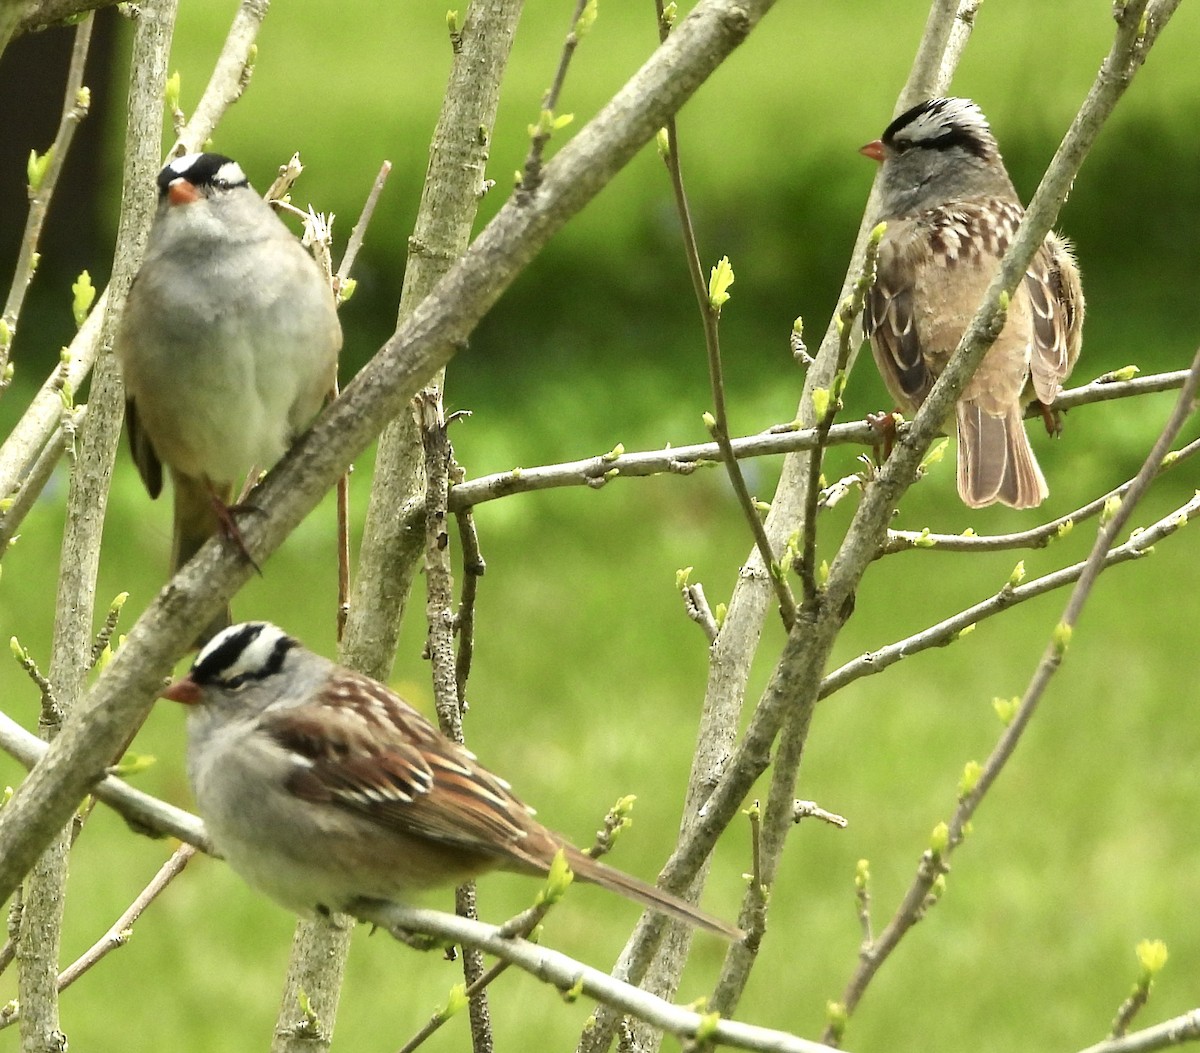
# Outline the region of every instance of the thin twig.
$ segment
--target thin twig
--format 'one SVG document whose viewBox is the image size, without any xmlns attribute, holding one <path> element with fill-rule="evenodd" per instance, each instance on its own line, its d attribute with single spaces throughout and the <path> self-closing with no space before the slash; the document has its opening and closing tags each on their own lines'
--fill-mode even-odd
<svg viewBox="0 0 1200 1053">
<path fill-rule="evenodd" d="M 335 276 L 335 293 L 336 295 L 349 277 L 358 253 L 363 245 L 367 228 L 372 218 L 380 196 L 392 169 L 392 162 L 385 160 L 382 164 L 365 202 L 359 218 L 353 228 Z"/>
<path fill-rule="evenodd" d="M 90 92 L 83 85 L 83 76 L 92 33 L 93 17 L 89 12 L 76 27 L 65 88 L 63 108 L 55 139 L 42 159 L 41 173 L 36 186 L 29 185 L 30 206 L 19 250 L 12 283 L 2 314 L 3 328 L 0 332 L 0 391 L 9 383 L 8 365 L 11 342 L 16 333 L 25 296 L 37 268 L 38 247 L 45 218 L 76 129 L 89 112 Z"/>
<path fill-rule="evenodd" d="M 1045 548 L 1068 533 L 1081 523 L 1103 512 L 1109 502 L 1124 495 L 1132 484 L 1130 480 L 1067 514 L 1025 531 L 999 535 L 962 534 L 958 535 L 936 534 L 929 531 L 889 531 L 881 555 L 910 550 L 954 552 L 971 552 Z M 1173 452 L 1160 467 L 1160 472 L 1165 472 L 1200 452 L 1200 438 Z"/>
<path fill-rule="evenodd" d="M 811 395 L 817 440 L 809 456 L 800 556 L 798 568 L 806 603 L 814 607 L 819 601 L 819 590 L 816 578 L 817 523 L 821 492 L 821 474 L 827 438 L 841 404 L 841 396 L 851 355 L 855 321 L 862 312 L 866 296 L 875 280 L 877 254 L 883 231 L 881 226 L 876 228 L 867 244 L 861 269 L 851 294 L 841 302 L 836 317 L 839 341 L 831 385 L 827 388 L 813 390 Z M 824 407 L 818 406 L 818 393 L 824 396 Z"/>
<path fill-rule="evenodd" d="M 1083 561 L 1020 584 L 1007 583 L 994 595 L 918 633 L 874 651 L 864 653 L 828 674 L 822 682 L 820 697 L 825 698 L 861 678 L 877 674 L 900 661 L 930 648 L 945 646 L 984 620 L 1008 610 L 1017 605 L 1078 581 L 1088 564 Z M 1110 549 L 1104 557 L 1104 569 L 1147 556 L 1155 544 L 1187 525 L 1200 509 L 1200 497 L 1194 496 L 1188 502 L 1137 533 L 1123 544 Z"/>
<path fill-rule="evenodd" d="M 705 280 L 695 231 L 679 158 L 679 144 L 676 120 L 672 117 L 665 122 L 666 148 L 662 153 L 669 175 L 681 229 L 685 259 L 702 323 L 713 406 L 712 421 L 709 427 L 727 471 L 737 502 L 775 590 L 785 628 L 790 629 L 795 617 L 795 600 L 764 528 L 760 514 L 750 493 L 734 452 L 731 439 L 719 338 L 720 306 L 713 302 Z M 655 0 L 661 42 L 667 38 L 669 25 L 664 15 L 663 0 Z"/>
<path fill-rule="evenodd" d="M 1200 1007 L 1163 1022 L 1120 1037 L 1107 1039 L 1084 1049 L 1079 1053 L 1153 1053 L 1158 1050 L 1200 1040 Z"/>
<path fill-rule="evenodd" d="M 457 689 L 457 671 L 454 650 L 453 583 L 450 565 L 446 505 L 452 456 L 440 392 L 437 388 L 428 388 L 414 399 L 424 450 L 426 507 L 425 516 L 425 557 L 427 637 L 426 651 L 430 660 L 435 706 L 441 731 L 456 742 L 464 743 L 462 702 Z M 481 988 L 468 1000 L 474 1053 L 490 1053 L 493 1047 L 489 1008 L 485 990 Z M 485 973 L 482 957 L 476 949 L 464 948 L 463 968 L 465 983 L 470 987 Z M 463 917 L 477 919 L 474 882 L 467 882 L 456 891 L 456 910 Z"/>
<path fill-rule="evenodd" d="M 464 705 L 468 703 L 466 689 L 471 670 L 474 653 L 475 615 L 479 581 L 486 571 L 486 563 L 483 557 L 473 514 L 468 510 L 456 513 L 456 520 L 462 553 L 462 568 L 463 580 L 456 622 L 458 637 L 458 648 L 456 658 L 456 688 L 459 698 Z"/>
<path fill-rule="evenodd" d="M 664 474 L 689 475 L 699 469 L 717 466 L 724 457 L 721 448 L 716 441 L 628 453 L 618 450 L 575 461 L 528 468 L 517 468 L 468 480 L 451 487 L 448 506 L 451 513 L 514 494 L 571 486 L 585 486 L 598 490 L 613 480 Z M 1056 408 L 1065 404 L 1074 407 L 1180 388 L 1187 374 L 1185 369 L 1117 383 L 1104 383 L 1097 381 L 1061 393 L 1056 400 Z M 801 428 L 797 421 L 773 426 L 759 433 L 730 440 L 733 455 L 739 459 L 777 455 L 812 449 L 821 441 L 818 428 Z M 872 447 L 878 445 L 879 433 L 867 420 L 832 425 L 823 444 Z M 900 423 L 897 438 L 903 438 L 912 425 Z"/>
<path fill-rule="evenodd" d="M 182 844 L 163 864 L 155 876 L 103 936 L 60 974 L 57 987 L 62 992 L 110 953 L 129 942 L 133 926 L 147 908 L 184 869 L 197 850 L 191 844 Z"/>
<path fill-rule="evenodd" d="M 529 153 L 524 164 L 518 194 L 527 197 L 534 195 L 542 182 L 542 158 L 545 148 L 555 129 L 555 112 L 572 58 L 581 36 L 581 20 L 591 0 L 576 0 L 570 30 L 566 36 L 552 84 L 543 97 L 538 122 L 533 126 Z"/>
</svg>

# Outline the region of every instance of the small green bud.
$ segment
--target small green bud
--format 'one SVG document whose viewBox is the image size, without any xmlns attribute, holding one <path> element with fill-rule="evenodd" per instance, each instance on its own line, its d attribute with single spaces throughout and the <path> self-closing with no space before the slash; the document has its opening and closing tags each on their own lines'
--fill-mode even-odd
<svg viewBox="0 0 1200 1053">
<path fill-rule="evenodd" d="M 917 548 L 935 548 L 937 544 L 936 540 L 932 535 L 929 527 L 923 527 L 919 535 L 913 541 L 913 546 Z"/>
<path fill-rule="evenodd" d="M 671 155 L 669 134 L 666 128 L 660 128 L 656 134 L 656 145 L 660 156 L 665 162 Z"/>
<path fill-rule="evenodd" d="M 676 571 L 676 589 L 681 590 L 687 587 L 690 581 L 690 576 L 693 570 L 693 566 L 687 566 Z"/>
<path fill-rule="evenodd" d="M 759 799 L 754 799 L 749 806 L 742 810 L 742 814 L 753 820 L 757 820 L 761 819 L 761 805 Z"/>
<path fill-rule="evenodd" d="M 869 860 L 864 858 L 857 861 L 856 865 L 854 882 L 857 889 L 863 889 L 867 887 L 870 881 Z"/>
<path fill-rule="evenodd" d="M 715 1038 L 718 1025 L 721 1019 L 721 1014 L 716 1011 L 699 1011 L 700 1021 L 696 1028 L 695 1042 L 698 1046 Z"/>
<path fill-rule="evenodd" d="M 18 639 L 15 635 L 10 638 L 10 649 L 14 657 L 19 661 L 25 661 L 27 656 L 25 651 Z"/>
<path fill-rule="evenodd" d="M 920 471 L 924 472 L 929 468 L 942 461 L 949 442 L 949 437 L 942 437 L 931 445 L 921 462 L 920 467 Z"/>
<path fill-rule="evenodd" d="M 1070 644 L 1073 632 L 1072 626 L 1063 622 L 1061 622 L 1056 625 L 1052 635 L 1052 640 L 1057 656 L 1061 659 L 1065 654 Z"/>
<path fill-rule="evenodd" d="M 1011 724 L 1019 709 L 1020 697 L 1006 698 L 995 697 L 992 702 L 993 708 L 1000 721 L 1007 727 Z"/>
<path fill-rule="evenodd" d="M 460 982 L 452 986 L 446 1003 L 436 1014 L 439 1019 L 446 1020 L 463 1010 L 468 1004 L 468 1000 L 465 983 Z"/>
<path fill-rule="evenodd" d="M 544 887 L 538 894 L 535 901 L 539 905 L 557 903 L 565 894 L 575 876 L 567 863 L 565 852 L 560 849 L 555 855 L 549 870 Z"/>
<path fill-rule="evenodd" d="M 90 108 L 91 97 L 90 88 L 86 86 L 81 86 L 76 93 L 75 105 L 77 109 L 86 113 Z"/>
<path fill-rule="evenodd" d="M 164 97 L 167 109 L 173 112 L 177 111 L 179 107 L 181 88 L 181 75 L 178 70 L 169 76 L 165 84 Z"/>
<path fill-rule="evenodd" d="M 822 560 L 817 569 L 817 587 L 823 589 L 827 587 L 830 574 L 830 567 L 827 560 Z"/>
<path fill-rule="evenodd" d="M 462 28 L 462 24 L 458 10 L 448 10 L 446 13 L 446 24 L 449 32 L 452 37 L 457 36 L 461 33 Z"/>
<path fill-rule="evenodd" d="M 72 285 L 73 299 L 72 307 L 73 315 L 77 328 L 81 328 L 96 297 L 96 290 L 92 283 L 89 272 L 85 270 L 80 273 L 76 282 Z"/>
<path fill-rule="evenodd" d="M 12 331 L 7 320 L 0 318 L 0 348 L 6 348 L 11 345 Z"/>
<path fill-rule="evenodd" d="M 977 535 L 973 528 L 969 527 L 962 531 L 960 536 L 966 538 L 972 538 L 977 536 Z"/>
<path fill-rule="evenodd" d="M 115 774 L 123 778 L 134 776 L 154 766 L 158 762 L 153 755 L 146 755 L 130 753 L 122 756 L 121 761 L 110 770 Z"/>
<path fill-rule="evenodd" d="M 983 772 L 982 766 L 977 761 L 969 761 L 965 766 L 958 785 L 958 796 L 959 800 L 966 798 L 976 789 Z"/>
<path fill-rule="evenodd" d="M 678 7 L 676 1 L 672 0 L 663 7 L 662 22 L 669 29 L 673 27 L 676 21 L 678 12 Z"/>
<path fill-rule="evenodd" d="M 1127 381 L 1132 379 L 1140 373 L 1139 367 L 1131 364 L 1105 373 L 1096 379 L 1098 383 L 1113 383 Z"/>
<path fill-rule="evenodd" d="M 711 433 L 715 431 L 716 427 L 716 418 L 711 412 L 705 411 L 702 415 L 702 420 L 707 430 Z"/>
<path fill-rule="evenodd" d="M 877 246 L 881 243 L 882 239 L 886 232 L 888 224 L 885 222 L 881 222 L 872 229 L 870 236 L 870 241 Z"/>
<path fill-rule="evenodd" d="M 828 412 L 830 404 L 830 394 L 827 388 L 814 388 L 811 395 L 814 417 L 819 421 L 824 420 Z"/>
<path fill-rule="evenodd" d="M 949 833 L 947 824 L 943 821 L 937 824 L 933 829 L 930 836 L 930 850 L 936 855 L 940 855 L 944 853 L 949 843 Z"/>
<path fill-rule="evenodd" d="M 730 298 L 728 290 L 735 280 L 733 269 L 727 256 L 723 256 L 711 270 L 708 290 L 710 306 L 715 310 L 719 312 Z"/>
<path fill-rule="evenodd" d="M 1008 585 L 1014 588 L 1022 583 L 1026 576 L 1026 570 L 1024 560 L 1020 560 L 1015 566 L 1008 579 Z"/>
<path fill-rule="evenodd" d="M 998 306 L 1001 312 L 1007 312 L 1009 308 L 1011 300 L 1011 295 L 1006 291 L 1002 291 L 998 300 Z"/>
<path fill-rule="evenodd" d="M 1106 498 L 1103 509 L 1100 516 L 1100 525 L 1103 526 L 1112 521 L 1119 511 L 1123 503 L 1120 495 L 1114 494 Z"/>
<path fill-rule="evenodd" d="M 971 623 L 957 632 L 954 637 L 955 640 L 961 639 L 973 633 L 977 628 L 977 623 Z"/>
<path fill-rule="evenodd" d="M 926 906 L 931 906 L 940 900 L 943 896 L 947 886 L 946 875 L 943 873 L 937 875 L 932 883 L 926 899 Z"/>
<path fill-rule="evenodd" d="M 598 13 L 598 5 L 597 0 L 588 0 L 575 23 L 574 31 L 577 37 L 581 38 L 587 34 L 595 23 Z"/>
<path fill-rule="evenodd" d="M 624 455 L 625 449 L 622 443 L 618 443 L 614 448 L 607 453 L 601 456 L 601 460 L 607 462 L 614 461 Z"/>
<path fill-rule="evenodd" d="M 839 1044 L 845 1032 L 848 1022 L 848 1014 L 844 1003 L 837 1001 L 828 1001 L 826 1007 L 826 1017 L 827 1025 L 835 1044 Z"/>
<path fill-rule="evenodd" d="M 38 155 L 36 151 L 31 150 L 27 164 L 27 180 L 29 192 L 34 195 L 40 190 L 46 174 L 53 158 L 54 147 L 52 144 L 43 155 Z"/>
<path fill-rule="evenodd" d="M 754 509 L 761 514 L 765 515 L 769 513 L 771 509 L 771 503 L 755 499 L 753 502 Z"/>
<path fill-rule="evenodd" d="M 1141 940 L 1136 947 L 1136 954 L 1140 965 L 1148 980 L 1153 979 L 1166 965 L 1168 958 L 1168 949 L 1163 940 Z"/>
<path fill-rule="evenodd" d="M 1072 519 L 1067 519 L 1060 524 L 1056 530 L 1056 539 L 1061 539 L 1066 537 L 1073 529 L 1074 523 Z"/>
<path fill-rule="evenodd" d="M 719 629 L 723 624 L 727 614 L 727 605 L 724 603 L 718 603 L 713 612 L 715 620 Z"/>
<path fill-rule="evenodd" d="M 581 973 L 575 983 L 569 988 L 560 991 L 560 995 L 564 1002 L 568 1004 L 572 1004 L 582 997 L 584 978 Z"/>
<path fill-rule="evenodd" d="M 338 300 L 339 304 L 345 303 L 352 298 L 356 291 L 357 285 L 357 280 L 352 278 L 347 278 L 345 281 L 341 282 L 338 291 Z"/>
</svg>

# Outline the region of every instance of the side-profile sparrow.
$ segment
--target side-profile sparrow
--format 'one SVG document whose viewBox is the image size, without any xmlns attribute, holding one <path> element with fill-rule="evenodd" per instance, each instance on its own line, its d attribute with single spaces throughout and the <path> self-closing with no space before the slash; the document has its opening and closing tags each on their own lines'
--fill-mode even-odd
<svg viewBox="0 0 1200 1053">
<path fill-rule="evenodd" d="M 142 266 L 132 285 L 115 342 L 127 392 L 127 423 L 134 460 L 152 498 L 161 493 L 163 464 L 171 471 L 175 497 L 172 573 L 190 558 L 221 523 L 233 524 L 226 511 L 236 489 L 252 470 L 269 468 L 318 411 L 335 378 L 341 335 L 333 294 L 314 260 L 271 208 L 252 190 L 240 166 L 225 156 L 207 153 L 178 157 L 158 174 L 159 200 Z M 205 636 L 229 623 L 228 615 L 213 625 Z"/>
<path fill-rule="evenodd" d="M 984 115 L 972 101 L 959 98 L 936 98 L 919 104 L 896 118 L 878 139 L 861 148 L 862 154 L 882 163 L 880 220 L 888 224 L 879 248 L 877 276 L 864 308 L 864 328 L 885 383 L 903 410 L 911 414 L 921 405 L 976 312 L 1024 213 Z M 966 386 L 956 406 L 959 496 L 970 507 L 982 507 L 998 501 L 1016 508 L 1036 507 L 1047 495 L 1047 487 L 1024 430 L 1021 409 L 1034 398 L 1049 408 L 1079 356 L 1085 302 L 1070 243 L 1052 231 L 1034 256 L 1025 277 L 1012 296 L 1005 327 Z"/>
<path fill-rule="evenodd" d="M 171 684 L 162 697 L 188 704 L 188 772 L 197 803 L 216 848 L 248 883 L 297 913 L 344 911 L 358 901 L 399 901 L 425 888 L 459 884 L 493 868 L 543 876 L 560 849 L 575 875 L 682 921 L 731 938 L 741 938 L 740 930 L 667 893 L 594 860 L 536 821 L 506 782 L 482 767 L 468 750 L 450 740 L 386 686 L 309 651 L 273 624 L 255 621 L 226 628 L 203 648 L 187 675 Z"/>
</svg>

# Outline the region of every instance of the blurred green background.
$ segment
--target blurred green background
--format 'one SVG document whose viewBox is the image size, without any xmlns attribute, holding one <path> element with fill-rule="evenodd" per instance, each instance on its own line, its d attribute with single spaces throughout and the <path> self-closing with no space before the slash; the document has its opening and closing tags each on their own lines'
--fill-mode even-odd
<svg viewBox="0 0 1200 1053">
<path fill-rule="evenodd" d="M 852 1022 L 845 1045 L 856 1050 L 1079 1048 L 1103 1037 L 1137 970 L 1132 948 L 1141 937 L 1165 938 L 1172 957 L 1143 1023 L 1194 1007 L 1200 958 L 1196 681 L 1196 541 L 1184 531 L 1147 560 L 1104 577 L 1027 739 L 978 816 L 941 902 L 885 968 Z M 616 796 L 637 793 L 636 821 L 613 861 L 650 878 L 672 841 L 705 678 L 705 640 L 682 613 L 674 571 L 691 565 L 714 603 L 727 598 L 750 545 L 721 474 L 713 472 L 508 498 L 478 511 L 485 556 L 468 734 L 481 758 L 506 774 L 546 822 L 584 844 Z M 681 113 L 682 154 L 706 264 L 728 253 L 738 276 L 721 324 L 734 430 L 748 433 L 792 417 L 802 380 L 786 346 L 792 318 L 802 313 L 815 342 L 830 313 L 874 168 L 855 152 L 885 126 L 927 14 L 924 0 L 862 0 L 838 4 L 781 4 Z M 563 232 L 501 301 L 450 369 L 447 403 L 475 414 L 453 431 L 458 456 L 471 475 L 606 452 L 700 441 L 709 398 L 702 346 L 666 178 L 651 147 Z M 795 832 L 772 897 L 771 931 L 739 1016 L 814 1037 L 853 968 L 860 939 L 851 885 L 856 859 L 870 858 L 877 928 L 890 916 L 935 823 L 949 815 L 963 763 L 985 757 L 1000 730 L 990 701 L 1022 692 L 1065 599 L 1061 593 L 1012 611 L 949 649 L 920 655 L 831 699 L 818 712 L 797 793 L 849 817 L 845 832 L 810 824 Z M 309 167 L 293 198 L 336 213 L 343 241 L 381 160 L 397 165 L 359 262 L 359 295 L 346 307 L 347 377 L 390 333 L 431 134 L 449 66 L 444 4 L 295 0 L 268 15 L 251 88 L 223 123 L 213 146 L 238 158 L 260 188 L 297 148 Z M 1090 305 L 1079 381 L 1133 361 L 1147 371 L 1185 366 L 1200 334 L 1197 252 L 1200 236 L 1200 12 L 1184 4 L 1085 164 L 1059 225 L 1077 241 Z M 158 1050 L 167 1038 L 195 1053 L 267 1045 L 293 924 L 216 863 L 202 859 L 153 906 L 124 947 L 64 997 L 64 1029 L 77 1049 Z M 953 88 L 985 107 L 1018 187 L 1027 198 L 1096 72 L 1112 35 L 1109 0 L 1012 0 L 985 5 Z M 1066 512 L 1132 474 L 1173 403 L 1170 394 L 1073 412 L 1060 443 L 1033 434 L 1053 494 L 1041 512 L 967 511 L 955 499 L 951 457 L 907 497 L 898 527 L 1000 533 Z M 17 384 L 0 403 L 6 431 L 71 330 L 68 284 L 82 266 L 103 278 L 116 215 L 128 24 L 111 18 L 115 43 L 103 154 L 72 156 L 75 172 L 99 178 L 97 231 L 48 251 L 17 349 Z M 835 662 L 910 634 L 996 591 L 1021 553 L 974 558 L 921 551 L 883 559 L 868 572 Z M 333 1048 L 360 1051 L 397 1048 L 445 998 L 458 969 L 359 932 Z M 305 523 L 235 601 L 236 615 L 277 619 L 315 648 L 333 653 L 333 518 L 327 504 Z M 77 844 L 63 960 L 73 960 L 124 908 L 168 853 L 100 809 Z M 483 223 L 505 200 L 567 27 L 571 4 L 534 0 L 521 22 L 494 139 Z M 126 626 L 163 584 L 169 538 L 168 504 L 151 505 L 122 449 L 110 504 L 100 598 L 130 592 Z M 27 522 L 0 583 L 0 626 L 47 664 L 66 479 L 60 477 Z M 577 53 L 560 109 L 586 121 L 654 47 L 652 4 L 601 3 L 598 23 Z M 526 976 L 508 975 L 493 991 L 499 1048 L 568 1049 L 591 1007 L 569 1006 Z M 602 968 L 611 963 L 637 910 L 596 891 L 579 888 L 548 924 L 547 942 Z M 235 4 L 184 3 L 171 67 L 182 72 L 185 109 L 200 96 Z M 186 805 L 181 714 L 162 706 L 134 746 L 160 760 L 137 785 Z M 725 837 L 705 905 L 734 916 L 749 858 L 744 831 Z M 419 706 L 430 703 L 419 619 L 409 619 L 393 683 Z M 532 883 L 498 876 L 483 883 L 482 913 L 500 919 L 529 901 Z M 1197 484 L 1188 464 L 1162 480 L 1136 521 L 1144 523 L 1184 501 Z M 1024 557 L 1031 577 L 1084 556 L 1095 529 L 1090 523 L 1053 548 Z M 33 725 L 37 693 L 14 664 L 0 670 L 5 710 Z M 847 417 L 889 404 L 867 358 L 852 376 Z M 680 997 L 708 991 L 723 947 L 704 937 Z M 750 697 L 763 685 L 782 634 L 770 620 Z M 826 516 L 822 554 L 830 555 L 852 512 L 849 501 Z M 466 1020 L 453 1020 L 427 1049 L 466 1049 Z M 779 466 L 748 464 L 752 490 L 769 499 Z M 830 454 L 829 478 L 855 470 L 853 449 Z M 366 506 L 370 456 L 354 478 L 356 515 Z M 17 161 L 45 142 L 5 139 Z M 20 778 L 15 764 L 0 758 L 0 782 Z M 12 972 L 0 980 L 0 1001 L 15 996 Z M 54 205 L 70 222 L 72 199 Z"/>
</svg>

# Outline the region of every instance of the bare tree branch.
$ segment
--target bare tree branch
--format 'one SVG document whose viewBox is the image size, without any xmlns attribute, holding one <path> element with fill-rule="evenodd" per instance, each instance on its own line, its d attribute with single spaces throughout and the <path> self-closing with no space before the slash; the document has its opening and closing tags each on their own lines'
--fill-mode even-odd
<svg viewBox="0 0 1200 1053">
<path fill-rule="evenodd" d="M 1107 1039 L 1084 1049 L 1079 1053 L 1152 1053 L 1157 1050 L 1200 1040 L 1200 1007 L 1169 1020 L 1120 1037 Z"/>
<path fill-rule="evenodd" d="M 782 1032 L 728 1020 L 676 1006 L 547 948 L 502 935 L 497 928 L 435 911 L 366 902 L 355 909 L 356 916 L 394 933 L 418 932 L 480 949 L 510 962 L 564 992 L 579 992 L 682 1038 L 700 1040 L 716 1045 L 775 1053 L 829 1053 L 829 1047 Z"/>
<path fill-rule="evenodd" d="M 1158 473 L 1163 459 L 1196 406 L 1196 394 L 1200 387 L 1200 353 L 1198 349 L 1188 379 L 1169 418 L 1128 492 L 1111 516 L 1101 522 L 1095 542 L 1017 710 L 985 764 L 960 797 L 959 804 L 945 830 L 944 842 L 925 851 L 915 877 L 894 916 L 873 945 L 861 952 L 858 965 L 839 1000 L 847 1016 L 851 1014 L 872 980 L 907 932 L 921 919 L 935 881 L 949 869 L 949 860 L 962 840 L 968 823 L 1012 755 L 1070 645 L 1071 636 L 1094 585 L 1107 564 L 1115 539 Z M 1136 26 L 1141 12 L 1129 12 Z M 1191 507 L 1200 509 L 1200 493 Z M 827 1028 L 826 1041 L 833 1036 Z"/>
</svg>

